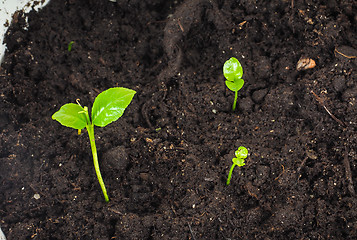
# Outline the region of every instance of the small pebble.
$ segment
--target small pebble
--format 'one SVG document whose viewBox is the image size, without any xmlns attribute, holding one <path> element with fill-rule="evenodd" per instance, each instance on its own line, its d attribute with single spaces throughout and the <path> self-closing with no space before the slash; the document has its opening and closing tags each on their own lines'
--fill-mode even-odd
<svg viewBox="0 0 357 240">
<path fill-rule="evenodd" d="M 124 171 L 130 162 L 128 155 L 124 146 L 118 146 L 111 149 L 104 153 L 102 158 L 103 164 L 103 170 L 107 170 L 110 169 L 114 171 Z M 148 143 L 153 142 L 153 140 L 149 138 L 147 138 L 144 140 Z"/>
<path fill-rule="evenodd" d="M 348 101 L 349 98 L 353 98 L 357 97 L 357 87 L 351 89 L 347 89 L 342 95 L 342 99 L 345 99 L 343 100 Z"/>
<path fill-rule="evenodd" d="M 252 94 L 252 98 L 254 102 L 258 103 L 262 101 L 268 92 L 268 89 L 261 89 L 256 91 Z"/>
<path fill-rule="evenodd" d="M 37 200 L 40 199 L 40 194 L 36 193 L 37 194 L 34 194 L 33 198 Z"/>
<path fill-rule="evenodd" d="M 338 76 L 333 79 L 333 85 L 334 89 L 338 92 L 342 92 L 345 88 L 346 86 L 346 81 L 344 77 L 342 76 Z"/>
<path fill-rule="evenodd" d="M 257 74 L 258 78 L 268 78 L 271 76 L 272 72 L 272 68 L 271 63 L 268 57 L 262 56 L 257 59 L 257 63 L 255 67 L 255 73 Z"/>
<path fill-rule="evenodd" d="M 247 98 L 244 98 L 237 102 L 238 107 L 242 110 L 246 112 L 248 112 L 252 111 L 252 110 L 254 103 L 250 97 L 245 97 Z"/>
<path fill-rule="evenodd" d="M 314 68 L 316 65 L 315 61 L 314 60 L 307 57 L 301 57 L 298 62 L 296 67 L 297 71 L 300 71 Z"/>
</svg>

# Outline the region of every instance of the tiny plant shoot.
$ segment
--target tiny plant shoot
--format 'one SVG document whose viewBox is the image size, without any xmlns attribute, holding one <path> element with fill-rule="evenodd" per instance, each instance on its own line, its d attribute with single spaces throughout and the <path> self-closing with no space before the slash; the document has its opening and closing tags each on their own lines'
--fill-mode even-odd
<svg viewBox="0 0 357 240">
<path fill-rule="evenodd" d="M 74 42 L 75 41 L 71 41 L 68 45 L 68 51 L 69 53 L 72 49 L 72 46 Z"/>
<path fill-rule="evenodd" d="M 99 166 L 94 133 L 94 125 L 96 126 L 103 127 L 119 119 L 123 115 L 124 111 L 130 103 L 136 92 L 134 90 L 118 87 L 120 88 L 111 88 L 99 94 L 96 98 L 93 105 L 90 119 L 88 107 L 82 107 L 77 100 L 77 104 L 69 103 L 62 106 L 59 111 L 58 111 L 52 115 L 52 119 L 57 121 L 64 126 L 76 129 L 80 132 L 84 128 L 86 128 L 88 133 L 91 147 L 94 165 L 97 177 L 103 193 L 106 202 L 110 201 L 101 175 Z"/>
<path fill-rule="evenodd" d="M 226 79 L 225 83 L 228 88 L 229 89 L 235 93 L 234 104 L 233 102 L 232 110 L 235 111 L 236 107 L 238 92 L 243 86 L 244 85 L 244 81 L 242 78 L 243 73 L 243 69 L 240 63 L 236 58 L 232 57 L 230 59 L 226 61 L 223 67 L 223 72 Z"/>
<path fill-rule="evenodd" d="M 226 184 L 229 186 L 232 175 L 234 167 L 237 166 L 241 167 L 245 165 L 244 159 L 247 158 L 248 154 L 248 150 L 245 147 L 241 146 L 240 146 L 236 152 L 235 150 L 235 154 L 236 158 L 233 158 L 232 161 L 233 163 L 230 169 Z"/>
</svg>

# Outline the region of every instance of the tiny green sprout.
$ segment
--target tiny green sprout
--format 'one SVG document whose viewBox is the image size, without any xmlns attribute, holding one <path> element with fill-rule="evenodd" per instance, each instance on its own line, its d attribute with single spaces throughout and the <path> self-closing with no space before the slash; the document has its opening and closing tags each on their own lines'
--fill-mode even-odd
<svg viewBox="0 0 357 240">
<path fill-rule="evenodd" d="M 74 42 L 75 41 L 71 41 L 68 45 L 68 51 L 69 53 L 72 49 L 72 46 Z"/>
<path fill-rule="evenodd" d="M 244 159 L 247 158 L 248 154 L 248 150 L 245 147 L 241 146 L 240 146 L 236 152 L 235 150 L 235 154 L 236 158 L 233 158 L 232 161 L 233 163 L 230 169 L 226 184 L 229 186 L 232 175 L 234 167 L 237 166 L 241 167 L 245 165 Z"/>
<path fill-rule="evenodd" d="M 235 97 L 232 109 L 234 112 L 236 108 L 237 99 L 238 95 L 238 91 L 242 88 L 244 84 L 244 80 L 242 78 L 243 73 L 243 69 L 240 63 L 236 58 L 232 57 L 230 59 L 226 61 L 223 67 L 223 72 L 226 79 L 225 83 L 228 88 L 229 89 L 234 92 L 235 92 Z"/>
<path fill-rule="evenodd" d="M 136 92 L 130 89 L 118 87 L 114 88 L 111 88 L 99 94 L 96 98 L 93 105 L 90 119 L 88 107 L 83 107 L 79 104 L 79 100 L 77 100 L 77 104 L 69 103 L 62 106 L 59 111 L 58 111 L 52 115 L 52 119 L 67 127 L 77 129 L 79 134 L 83 128 L 86 128 L 88 133 L 91 147 L 94 165 L 97 177 L 103 193 L 106 202 L 110 201 L 101 175 L 99 166 L 94 133 L 94 125 L 96 126 L 103 127 L 119 119 L 123 115 L 124 111 L 130 103 Z"/>
</svg>

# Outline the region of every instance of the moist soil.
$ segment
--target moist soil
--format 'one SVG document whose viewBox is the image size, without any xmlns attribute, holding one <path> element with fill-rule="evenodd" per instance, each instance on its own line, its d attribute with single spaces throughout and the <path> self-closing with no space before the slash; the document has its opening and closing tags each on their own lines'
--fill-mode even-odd
<svg viewBox="0 0 357 240">
<path fill-rule="evenodd" d="M 54 0 L 39 12 L 17 13 L 6 36 L 8 49 L 1 67 L 0 158 L 0 225 L 8 239 L 298 239 L 357 239 L 357 201 L 355 192 L 357 179 L 357 118 L 356 41 L 357 5 L 354 0 L 304 1 L 277 0 L 273 1 L 194 0 L 178 1 L 157 0 L 147 1 L 128 0 L 116 1 Z M 89 140 L 85 130 L 79 136 L 76 130 L 64 127 L 50 118 L 63 104 L 80 100 L 81 105 L 90 106 L 99 93 L 111 87 L 128 87 L 138 92 L 120 120 L 102 128 L 96 127 L 96 140 L 102 174 L 111 202 L 105 203 L 93 166 Z M 243 65 L 245 85 L 238 93 L 238 106 L 236 112 L 231 110 L 235 94 L 225 87 L 222 65 L 231 57 L 236 57 Z M 235 168 L 230 186 L 225 185 L 235 150 L 243 145 L 250 151 L 245 166 Z M 299 58 L 313 59 L 317 66 L 296 71 Z M 74 40 L 71 52 L 67 45 Z"/>
</svg>

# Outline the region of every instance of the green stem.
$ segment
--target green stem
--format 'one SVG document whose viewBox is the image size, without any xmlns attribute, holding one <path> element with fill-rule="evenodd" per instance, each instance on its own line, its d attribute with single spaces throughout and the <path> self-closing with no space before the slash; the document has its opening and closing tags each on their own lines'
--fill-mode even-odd
<svg viewBox="0 0 357 240">
<path fill-rule="evenodd" d="M 232 164 L 232 166 L 231 166 L 227 180 L 227 183 L 225 184 L 229 185 L 230 183 L 230 182 L 232 175 L 234 167 L 238 164 Z"/>
<path fill-rule="evenodd" d="M 91 123 L 87 107 L 84 107 L 84 112 L 86 119 L 87 123 L 86 128 L 88 132 L 91 148 L 92 151 L 93 161 L 97 177 L 100 185 L 106 202 L 109 202 L 109 198 L 107 194 L 106 188 L 103 180 L 101 174 L 98 161 L 97 151 L 95 142 L 94 129 L 94 125 Z"/>
<path fill-rule="evenodd" d="M 106 188 L 102 177 L 101 174 L 98 161 L 97 151 L 95 142 L 94 131 L 94 125 L 92 124 L 88 124 L 86 127 L 87 129 L 90 141 L 93 159 L 93 161 L 97 177 L 100 185 L 106 202 L 109 202 L 109 197 L 108 197 Z"/>
<path fill-rule="evenodd" d="M 92 153 L 93 161 L 97 177 L 100 185 L 106 202 L 109 202 L 109 198 L 107 194 L 106 188 L 102 177 L 101 174 L 98 161 L 97 151 L 95 141 L 94 130 L 94 126 L 91 121 L 89 115 L 88 111 L 88 107 L 84 106 L 86 107 L 83 107 L 84 111 L 79 112 L 85 114 L 86 120 L 86 127 L 89 137 Z M 82 106 L 78 103 L 80 102 L 77 102 L 79 106 Z M 79 129 L 79 133 L 80 135 L 80 131 Z"/>
<path fill-rule="evenodd" d="M 236 107 L 238 92 L 239 91 L 235 91 L 235 95 L 234 102 L 232 107 L 232 111 L 235 111 Z"/>
</svg>

